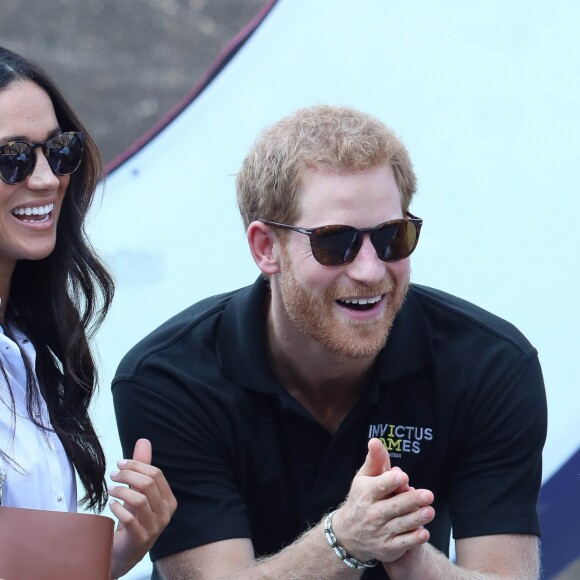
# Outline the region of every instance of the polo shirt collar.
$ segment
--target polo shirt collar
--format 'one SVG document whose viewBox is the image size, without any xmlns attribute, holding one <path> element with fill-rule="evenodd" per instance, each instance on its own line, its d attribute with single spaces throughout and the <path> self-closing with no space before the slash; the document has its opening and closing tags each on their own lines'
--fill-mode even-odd
<svg viewBox="0 0 580 580">
<path fill-rule="evenodd" d="M 377 382 L 391 381 L 417 372 L 430 365 L 433 359 L 429 334 L 427 325 L 422 307 L 412 284 L 403 305 L 395 320 L 385 347 L 379 355 L 377 362 Z"/>
<path fill-rule="evenodd" d="M 218 332 L 217 349 L 223 373 L 232 382 L 253 391 L 275 394 L 280 390 L 279 382 L 271 369 L 267 352 L 266 322 L 269 288 L 266 281 L 259 277 L 254 284 L 235 293 L 225 308 Z M 432 359 L 429 339 L 421 305 L 411 285 L 404 304 L 393 325 L 387 344 L 380 354 L 377 360 L 375 384 L 393 380 L 414 373 L 429 365 Z"/>
<path fill-rule="evenodd" d="M 279 383 L 270 366 L 267 352 L 266 317 L 268 302 L 269 288 L 265 280 L 259 277 L 254 284 L 245 288 L 234 294 L 226 306 L 219 327 L 217 339 L 217 350 L 223 374 L 233 383 L 251 390 L 267 393 L 278 393 Z"/>
</svg>

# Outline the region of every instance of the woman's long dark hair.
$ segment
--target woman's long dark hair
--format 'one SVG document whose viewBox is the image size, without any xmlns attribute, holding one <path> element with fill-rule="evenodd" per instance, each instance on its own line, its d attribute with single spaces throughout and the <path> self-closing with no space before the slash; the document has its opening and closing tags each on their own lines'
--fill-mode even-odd
<svg viewBox="0 0 580 580">
<path fill-rule="evenodd" d="M 89 416 L 89 405 L 97 385 L 97 370 L 88 342 L 102 322 L 110 306 L 114 292 L 113 280 L 87 239 L 84 223 L 103 170 L 102 158 L 96 145 L 53 81 L 42 69 L 9 50 L 0 47 L 0 92 L 11 83 L 28 79 L 44 89 L 51 99 L 60 127 L 63 131 L 82 131 L 87 137 L 82 164 L 72 176 L 61 208 L 54 251 L 46 258 L 34 261 L 22 260 L 17 262 L 12 278 L 10 296 L 5 308 L 5 329 L 18 328 L 31 340 L 37 352 L 36 369 L 40 391 L 46 403 L 53 429 L 59 437 L 87 492 L 80 502 L 90 509 L 102 509 L 107 499 L 105 480 L 105 457 Z M 23 355 L 27 369 L 27 408 L 30 418 L 41 428 L 35 417 L 40 402 L 33 371 L 29 362 Z"/>
</svg>

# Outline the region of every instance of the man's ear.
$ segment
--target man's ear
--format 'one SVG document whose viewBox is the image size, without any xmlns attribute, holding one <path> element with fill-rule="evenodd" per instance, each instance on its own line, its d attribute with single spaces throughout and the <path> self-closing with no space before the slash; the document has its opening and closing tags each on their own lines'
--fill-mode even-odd
<svg viewBox="0 0 580 580">
<path fill-rule="evenodd" d="M 259 269 L 267 276 L 276 274 L 280 271 L 279 262 L 279 242 L 271 227 L 260 221 L 254 221 L 249 226 L 247 232 L 247 238 L 252 256 Z"/>
</svg>

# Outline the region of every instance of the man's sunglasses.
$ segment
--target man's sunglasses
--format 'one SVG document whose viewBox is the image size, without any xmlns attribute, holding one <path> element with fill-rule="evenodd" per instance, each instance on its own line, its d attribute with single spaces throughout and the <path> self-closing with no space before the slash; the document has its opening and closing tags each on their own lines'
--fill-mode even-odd
<svg viewBox="0 0 580 580">
<path fill-rule="evenodd" d="M 60 176 L 70 175 L 76 171 L 80 165 L 82 158 L 85 140 L 83 132 L 63 132 L 44 142 L 34 143 L 23 141 L 12 141 L 0 146 L 0 179 L 10 185 L 22 183 L 33 173 L 36 162 L 36 148 L 41 147 L 50 168 L 55 175 Z"/>
<path fill-rule="evenodd" d="M 371 228 L 356 228 L 344 225 L 329 225 L 310 229 L 261 219 L 264 224 L 292 230 L 309 236 L 313 256 L 321 264 L 327 266 L 338 266 L 350 263 L 355 259 L 362 245 L 363 235 L 368 234 L 379 258 L 387 263 L 405 259 L 413 252 L 417 244 L 423 220 L 407 212 L 407 219 L 400 219 L 388 221 Z"/>
</svg>

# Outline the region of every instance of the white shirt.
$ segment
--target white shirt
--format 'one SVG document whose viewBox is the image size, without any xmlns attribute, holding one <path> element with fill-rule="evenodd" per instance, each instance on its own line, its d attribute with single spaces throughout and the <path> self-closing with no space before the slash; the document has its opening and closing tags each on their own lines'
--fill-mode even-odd
<svg viewBox="0 0 580 580">
<path fill-rule="evenodd" d="M 18 346 L 6 336 L 0 326 L 0 361 L 9 380 L 14 398 L 15 416 L 11 411 L 11 401 L 4 377 L 0 371 L 0 449 L 9 457 L 15 460 L 14 464 L 0 456 L 0 466 L 6 477 L 2 490 L 2 506 L 20 507 L 60 511 L 77 511 L 76 481 L 73 467 L 58 436 L 53 431 L 43 431 L 37 428 L 29 418 L 26 409 L 26 373 L 23 360 Z M 34 370 L 36 355 L 34 347 L 22 333 L 14 332 L 15 338 L 22 347 Z M 47 409 L 44 399 L 40 396 L 41 410 L 36 420 L 51 428 Z"/>
</svg>

